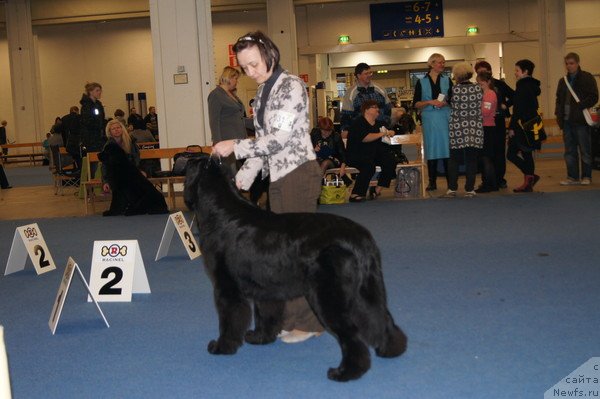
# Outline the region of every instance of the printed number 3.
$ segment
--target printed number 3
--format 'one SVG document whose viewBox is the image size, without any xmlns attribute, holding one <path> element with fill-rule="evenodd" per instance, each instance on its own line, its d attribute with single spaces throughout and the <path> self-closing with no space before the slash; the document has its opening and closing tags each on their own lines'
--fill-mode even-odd
<svg viewBox="0 0 600 399">
<path fill-rule="evenodd" d="M 185 231 L 184 236 L 188 241 L 189 244 L 189 248 L 192 252 L 196 252 L 196 247 L 189 233 Z"/>
<path fill-rule="evenodd" d="M 121 268 L 112 266 L 114 267 L 109 267 L 104 270 L 101 275 L 102 279 L 108 278 L 111 273 L 114 274 L 113 279 L 109 281 L 100 289 L 99 294 L 102 295 L 121 295 L 122 289 L 120 288 L 112 288 L 122 280 L 123 276 L 123 271 Z"/>
<path fill-rule="evenodd" d="M 34 253 L 36 256 L 40 252 L 41 252 L 39 260 L 39 264 L 40 268 L 50 266 L 50 262 L 49 261 L 45 259 L 45 252 L 42 246 L 38 245 L 37 244 L 34 248 Z"/>
</svg>

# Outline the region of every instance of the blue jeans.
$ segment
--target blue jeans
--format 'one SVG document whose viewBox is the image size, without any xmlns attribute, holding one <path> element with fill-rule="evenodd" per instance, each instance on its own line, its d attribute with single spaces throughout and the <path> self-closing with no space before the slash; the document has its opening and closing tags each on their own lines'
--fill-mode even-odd
<svg viewBox="0 0 600 399">
<path fill-rule="evenodd" d="M 568 177 L 576 180 L 580 180 L 580 158 L 581 160 L 581 178 L 587 178 L 591 179 L 592 169 L 591 144 L 591 130 L 589 126 L 579 125 L 574 125 L 566 121 L 563 127 L 563 136 L 565 148 L 564 157 L 566 164 Z"/>
</svg>

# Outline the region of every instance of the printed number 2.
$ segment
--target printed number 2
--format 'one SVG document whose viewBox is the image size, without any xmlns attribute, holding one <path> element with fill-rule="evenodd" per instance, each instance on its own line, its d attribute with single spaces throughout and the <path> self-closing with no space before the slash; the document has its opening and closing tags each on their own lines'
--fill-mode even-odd
<svg viewBox="0 0 600 399">
<path fill-rule="evenodd" d="M 39 260 L 39 264 L 40 268 L 50 266 L 50 262 L 49 261 L 45 259 L 45 252 L 42 246 L 38 245 L 37 244 L 34 248 L 34 253 L 36 256 L 40 252 L 41 252 Z"/>
<path fill-rule="evenodd" d="M 115 274 L 114 275 L 113 279 L 109 281 L 100 289 L 99 294 L 102 295 L 121 295 L 122 289 L 120 288 L 112 288 L 122 280 L 123 276 L 123 270 L 118 267 L 108 267 L 102 272 L 101 277 L 103 279 L 108 278 L 111 273 Z"/>
<path fill-rule="evenodd" d="M 188 240 L 189 246 L 188 246 L 192 252 L 196 252 L 196 247 L 189 233 L 187 232 L 188 231 L 184 232 L 184 237 Z"/>
</svg>

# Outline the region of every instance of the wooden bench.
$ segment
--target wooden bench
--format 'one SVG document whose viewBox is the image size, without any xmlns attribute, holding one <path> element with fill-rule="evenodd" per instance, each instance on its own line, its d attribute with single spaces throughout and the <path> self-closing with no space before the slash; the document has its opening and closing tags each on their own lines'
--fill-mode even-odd
<svg viewBox="0 0 600 399">
<path fill-rule="evenodd" d="M 88 173 L 87 180 L 83 182 L 84 188 L 85 215 L 89 214 L 89 207 L 91 204 L 92 213 L 95 213 L 95 201 L 96 199 L 95 190 L 102 187 L 102 181 L 91 177 L 91 164 L 95 163 L 100 164 L 97 152 L 92 152 L 87 154 L 87 169 Z M 173 211 L 176 207 L 176 194 L 175 185 L 184 183 L 186 176 L 166 176 L 162 177 L 151 177 L 147 179 L 156 186 L 161 186 L 166 185 L 166 196 L 168 201 L 169 209 Z M 168 169 L 172 170 L 173 160 L 175 154 L 187 151 L 185 146 L 180 148 L 167 148 L 145 149 L 140 149 L 140 160 L 155 159 L 168 160 Z M 212 150 L 208 145 L 201 148 L 203 152 L 210 154 Z"/>
<path fill-rule="evenodd" d="M 41 142 L 34 142 L 32 143 L 26 143 L 4 144 L 0 146 L 4 149 L 17 149 L 17 153 L 10 153 L 6 155 L 1 155 L 6 163 L 15 163 L 26 162 L 31 165 L 35 165 L 35 162 L 42 162 L 46 155 L 43 151 L 43 147 Z"/>
</svg>

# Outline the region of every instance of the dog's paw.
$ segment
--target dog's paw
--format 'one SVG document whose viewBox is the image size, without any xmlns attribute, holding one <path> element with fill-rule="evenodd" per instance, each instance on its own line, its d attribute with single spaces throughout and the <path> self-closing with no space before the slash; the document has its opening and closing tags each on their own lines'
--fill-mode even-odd
<svg viewBox="0 0 600 399">
<path fill-rule="evenodd" d="M 269 344 L 275 342 L 277 335 L 269 336 L 255 330 L 248 330 L 245 335 L 245 341 L 250 344 L 257 345 L 262 345 Z"/>
<path fill-rule="evenodd" d="M 231 355 L 236 353 L 238 347 L 234 345 L 229 345 L 225 344 L 220 340 L 211 340 L 208 345 L 207 349 L 209 353 L 214 354 L 222 354 Z"/>
<path fill-rule="evenodd" d="M 361 377 L 367 370 L 354 369 L 341 366 L 337 368 L 331 368 L 328 370 L 327 377 L 334 381 L 341 382 L 345 382 L 357 379 Z"/>
</svg>

